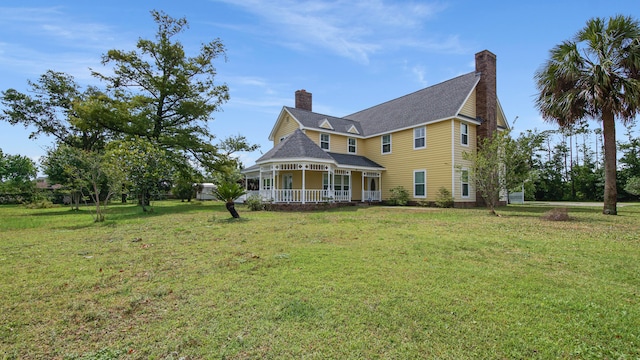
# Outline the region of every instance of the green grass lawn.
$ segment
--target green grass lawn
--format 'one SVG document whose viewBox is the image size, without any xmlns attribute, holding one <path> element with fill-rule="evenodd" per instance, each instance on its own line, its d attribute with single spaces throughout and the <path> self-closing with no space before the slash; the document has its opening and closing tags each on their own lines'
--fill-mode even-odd
<svg viewBox="0 0 640 360">
<path fill-rule="evenodd" d="M 569 208 L 570 222 L 551 222 L 540 218 L 549 207 L 515 206 L 499 209 L 503 217 L 491 217 L 485 209 L 454 209 L 355 207 L 315 212 L 251 212 L 239 205 L 242 220 L 231 220 L 222 203 L 184 203 L 167 201 L 155 203 L 153 213 L 144 213 L 136 206 L 110 206 L 106 223 L 94 224 L 88 207 L 76 213 L 65 208 L 40 209 L 0 206 L 0 358 L 122 359 L 282 359 L 400 359 L 423 358 L 454 359 L 640 359 L 640 206 L 619 207 L 619 216 L 602 216 L 600 208 Z"/>
</svg>

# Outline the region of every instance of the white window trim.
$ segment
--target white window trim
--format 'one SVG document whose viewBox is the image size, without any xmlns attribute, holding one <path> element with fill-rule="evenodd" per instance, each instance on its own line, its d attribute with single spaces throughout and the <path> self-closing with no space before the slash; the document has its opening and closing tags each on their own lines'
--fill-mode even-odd
<svg viewBox="0 0 640 360">
<path fill-rule="evenodd" d="M 347 140 L 347 153 L 356 154 L 357 154 L 357 140 L 356 138 L 348 137 Z M 350 150 L 350 146 L 349 141 L 352 140 L 354 141 L 354 151 L 352 152 L 348 150 Z"/>
<path fill-rule="evenodd" d="M 418 149 L 422 149 L 426 148 L 427 144 L 426 133 L 426 126 L 420 126 L 422 127 L 417 127 L 413 129 L 413 148 L 414 150 Z M 422 129 L 423 131 L 423 137 L 420 137 L 424 139 L 424 145 L 419 147 L 416 147 L 416 140 L 420 138 L 417 138 L 416 135 L 416 130 L 419 130 L 417 129 Z"/>
<path fill-rule="evenodd" d="M 427 173 L 426 169 L 419 169 L 413 171 L 413 197 L 416 198 L 426 198 L 427 196 Z M 424 195 L 417 195 L 416 192 L 416 184 L 417 186 L 416 179 L 416 173 L 418 173 L 421 172 L 424 174 L 424 184 L 423 182 L 424 188 Z"/>
<path fill-rule="evenodd" d="M 465 123 L 461 123 L 460 126 L 460 142 L 462 146 L 464 146 L 468 147 L 469 145 L 469 125 Z M 462 137 L 464 135 L 466 135 L 467 140 L 466 145 L 464 142 L 463 144 Z M 466 132 L 467 133 L 463 132 L 463 128 L 465 128 L 466 127 Z"/>
<path fill-rule="evenodd" d="M 470 198 L 471 190 L 471 185 L 469 179 L 469 172 L 468 168 L 462 168 L 460 174 L 460 190 L 461 198 Z M 466 185 L 467 183 L 468 193 L 466 196 L 464 195 L 463 186 L 466 182 Z M 463 180 L 463 172 L 467 171 L 467 180 L 465 183 Z"/>
<path fill-rule="evenodd" d="M 320 133 L 319 137 L 321 138 L 319 140 L 320 148 L 325 151 L 330 151 L 330 134 L 324 133 Z M 327 142 L 326 140 L 327 146 L 327 148 L 326 149 L 322 147 L 323 140 L 322 139 L 323 135 L 326 135 L 327 137 Z"/>
<path fill-rule="evenodd" d="M 391 154 L 392 152 L 392 135 L 390 134 L 383 134 L 385 135 L 381 135 L 381 154 Z M 388 152 L 384 152 L 384 137 L 387 136 L 389 137 L 389 150 Z"/>
</svg>

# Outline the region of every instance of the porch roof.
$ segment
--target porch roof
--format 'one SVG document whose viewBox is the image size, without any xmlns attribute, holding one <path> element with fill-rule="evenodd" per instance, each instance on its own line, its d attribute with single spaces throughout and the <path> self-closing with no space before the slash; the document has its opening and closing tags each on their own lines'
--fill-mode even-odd
<svg viewBox="0 0 640 360">
<path fill-rule="evenodd" d="M 377 163 L 363 156 L 356 155 L 350 154 L 345 154 L 329 152 L 328 154 L 335 160 L 338 166 L 344 167 L 348 167 L 365 168 L 379 170 L 384 170 L 385 168 Z"/>
<path fill-rule="evenodd" d="M 312 159 L 325 162 L 331 162 L 334 160 L 328 153 L 323 150 L 308 137 L 299 129 L 296 129 L 291 135 L 279 143 L 258 159 L 256 160 L 256 164 L 280 160 L 307 159 Z"/>
<path fill-rule="evenodd" d="M 296 129 L 293 133 L 255 161 L 257 164 L 243 170 L 242 173 L 248 173 L 259 172 L 259 166 L 263 164 L 277 162 L 307 161 L 327 163 L 333 164 L 338 167 L 372 170 L 384 170 L 385 168 L 377 163 L 363 156 L 348 154 L 329 152 L 323 150 L 299 129 Z"/>
</svg>

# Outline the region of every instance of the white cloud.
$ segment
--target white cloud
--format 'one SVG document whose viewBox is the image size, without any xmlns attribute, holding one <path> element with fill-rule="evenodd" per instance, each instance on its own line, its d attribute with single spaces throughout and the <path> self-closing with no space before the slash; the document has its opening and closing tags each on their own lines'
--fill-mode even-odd
<svg viewBox="0 0 640 360">
<path fill-rule="evenodd" d="M 299 50 L 325 52 L 344 57 L 366 65 L 374 54 L 395 49 L 400 46 L 408 46 L 431 51 L 457 51 L 461 48 L 457 37 L 449 37 L 439 41 L 436 37 L 426 35 L 423 30 L 424 25 L 427 20 L 445 8 L 437 3 L 407 2 L 396 3 L 382 0 L 323 1 L 313 0 L 301 1 L 287 0 L 262 1 L 258 0 L 214 0 L 239 7 L 259 19 L 255 25 L 247 25 L 245 30 L 255 34 L 259 33 L 269 40 L 277 38 L 279 45 Z"/>
<path fill-rule="evenodd" d="M 103 24 L 90 22 L 72 16 L 61 7 L 43 7 L 39 8 L 19 7 L 0 7 L 0 38 L 5 39 L 0 45 L 0 65 L 14 73 L 21 73 L 37 76 L 48 70 L 53 70 L 73 74 L 76 79 L 84 83 L 96 83 L 95 79 L 90 74 L 89 68 L 102 69 L 101 60 L 102 54 L 114 47 L 121 47 L 124 42 L 118 42 L 112 28 Z M 20 36 L 8 36 L 12 33 L 20 33 Z"/>
<path fill-rule="evenodd" d="M 427 86 L 428 83 L 425 78 L 425 74 L 426 70 L 425 70 L 424 66 L 418 65 L 414 66 L 413 66 L 411 70 L 412 72 L 416 77 L 417 82 L 421 84 L 423 86 Z"/>
<path fill-rule="evenodd" d="M 42 41 L 78 48 L 103 48 L 105 44 L 114 40 L 111 28 L 99 23 L 88 22 L 72 17 L 60 7 L 27 8 L 23 7 L 0 7 L 0 23 L 5 31 L 19 31 L 24 36 L 40 37 Z"/>
</svg>

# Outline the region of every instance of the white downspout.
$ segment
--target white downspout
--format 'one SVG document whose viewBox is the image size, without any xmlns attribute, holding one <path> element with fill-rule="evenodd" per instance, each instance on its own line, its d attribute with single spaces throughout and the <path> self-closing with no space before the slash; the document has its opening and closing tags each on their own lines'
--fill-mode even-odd
<svg viewBox="0 0 640 360">
<path fill-rule="evenodd" d="M 456 120 L 452 119 L 451 132 L 452 133 L 451 138 L 451 172 L 452 170 L 451 177 L 451 182 L 452 188 L 451 193 L 453 198 L 455 199 L 456 194 L 455 193 L 455 121 Z"/>
</svg>

